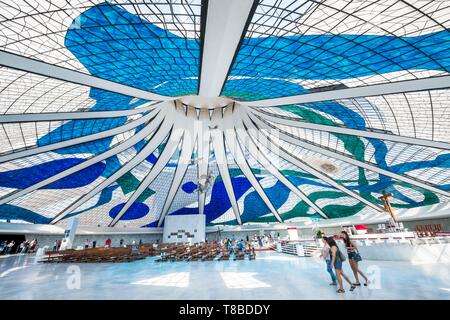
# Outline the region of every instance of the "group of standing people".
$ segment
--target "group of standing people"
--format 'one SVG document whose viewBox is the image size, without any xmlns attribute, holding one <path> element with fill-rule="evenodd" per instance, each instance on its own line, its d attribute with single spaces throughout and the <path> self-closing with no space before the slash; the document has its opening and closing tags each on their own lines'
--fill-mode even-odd
<svg viewBox="0 0 450 320">
<path fill-rule="evenodd" d="M 251 245 L 249 241 L 241 239 L 242 240 L 232 240 L 227 238 L 222 241 L 222 246 L 226 248 L 229 252 L 232 252 L 236 254 L 240 251 L 243 252 L 251 252 L 255 255 L 255 250 L 253 246 Z"/>
<path fill-rule="evenodd" d="M 253 243 L 257 243 L 259 247 L 264 247 L 269 245 L 273 243 L 274 242 L 274 238 L 273 240 L 272 235 L 253 235 L 252 240 Z M 278 237 L 279 239 L 279 235 L 278 233 Z"/>
<path fill-rule="evenodd" d="M 92 248 L 97 248 L 97 240 L 90 241 L 92 240 L 88 239 L 85 239 L 84 243 L 84 247 L 85 249 Z M 54 242 L 53 250 L 55 251 L 59 251 L 62 243 L 62 240 L 58 239 Z M 112 246 L 112 242 L 111 238 L 107 238 L 105 241 L 104 247 L 107 248 L 111 248 Z M 125 243 L 124 239 L 120 239 L 119 244 L 121 247 L 125 245 Z M 138 242 L 140 246 L 143 243 L 141 238 Z M 133 240 L 132 243 L 133 245 L 137 244 L 136 240 Z"/>
<path fill-rule="evenodd" d="M 19 253 L 35 253 L 38 247 L 38 242 L 36 238 L 31 241 L 26 240 L 18 244 L 14 240 L 8 241 L 9 240 L 4 240 L 0 242 L 0 255 L 14 254 Z M 85 239 L 84 248 L 97 248 L 97 241 L 95 240 L 91 242 L 89 239 Z M 56 239 L 53 243 L 53 251 L 58 251 L 61 249 L 62 241 L 61 239 Z M 109 238 L 107 238 L 104 247 L 108 248 L 112 247 L 112 240 Z M 120 239 L 120 246 L 124 246 L 126 242 L 122 239 Z M 143 243 L 141 238 L 138 242 L 140 246 Z M 137 240 L 133 240 L 131 244 L 137 244 Z"/>
<path fill-rule="evenodd" d="M 356 287 L 361 286 L 359 275 L 361 275 L 364 279 L 364 286 L 368 286 L 369 280 L 365 274 L 359 269 L 359 263 L 362 259 L 359 253 L 356 245 L 350 238 L 346 231 L 342 231 L 341 233 L 347 252 L 347 257 L 342 253 L 333 237 L 322 236 L 322 239 L 324 246 L 322 250 L 321 256 L 326 262 L 328 272 L 332 280 L 331 285 L 339 285 L 338 293 L 344 293 L 345 291 L 342 278 L 350 285 L 350 291 L 353 291 Z M 343 263 L 347 258 L 355 278 L 355 282 L 352 282 L 348 276 L 343 271 Z"/>
<path fill-rule="evenodd" d="M 97 241 L 96 240 L 92 241 L 92 244 L 91 242 L 88 238 L 87 240 L 86 238 L 84 247 L 85 249 L 90 248 L 96 248 L 97 244 Z"/>
<path fill-rule="evenodd" d="M 0 243 L 0 255 L 15 254 L 19 254 L 32 253 L 36 251 L 37 249 L 38 243 L 37 239 L 33 239 L 32 241 L 28 241 L 28 240 L 21 242 L 17 247 L 14 240 L 9 241 L 5 240 Z"/>
</svg>

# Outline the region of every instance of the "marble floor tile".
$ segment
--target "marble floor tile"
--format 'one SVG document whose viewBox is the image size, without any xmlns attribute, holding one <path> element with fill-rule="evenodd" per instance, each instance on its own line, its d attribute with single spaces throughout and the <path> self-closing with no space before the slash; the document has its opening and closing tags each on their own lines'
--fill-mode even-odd
<svg viewBox="0 0 450 320">
<path fill-rule="evenodd" d="M 359 287 L 353 292 L 348 291 L 344 294 L 337 294 L 335 287 L 329 285 L 330 280 L 326 270 L 325 263 L 317 258 L 304 258 L 285 255 L 273 252 L 259 252 L 255 261 L 234 261 L 170 262 L 160 263 L 151 258 L 130 263 L 82 264 L 40 264 L 35 257 L 29 256 L 0 257 L 0 299 L 228 299 L 232 300 L 253 299 L 344 299 L 450 299 L 450 264 L 414 264 L 406 262 L 380 261 L 361 261 L 361 268 L 370 277 L 372 284 L 368 287 Z M 346 261 L 344 270 L 353 280 L 353 275 Z"/>
</svg>

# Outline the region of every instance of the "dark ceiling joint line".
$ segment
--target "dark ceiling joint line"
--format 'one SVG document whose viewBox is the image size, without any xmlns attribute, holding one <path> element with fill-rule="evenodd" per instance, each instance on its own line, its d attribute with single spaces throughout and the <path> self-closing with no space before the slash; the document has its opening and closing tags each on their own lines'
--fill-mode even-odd
<svg viewBox="0 0 450 320">
<path fill-rule="evenodd" d="M 221 90 L 220 91 L 220 95 L 222 95 L 223 90 L 233 67 L 238 55 L 242 44 L 251 22 L 258 6 L 260 0 L 253 0 L 253 4 L 251 8 L 240 39 L 235 51 L 233 58 L 231 62 L 227 73 L 224 79 Z"/>
<path fill-rule="evenodd" d="M 428 91 L 428 95 L 430 102 L 431 120 L 431 140 L 434 140 L 435 131 L 434 118 L 434 112 L 433 99 L 431 95 L 431 91 L 429 89 Z"/>
<path fill-rule="evenodd" d="M 201 79 L 202 67 L 204 48 L 205 34 L 206 30 L 207 16 L 208 6 L 209 0 L 201 0 L 201 5 L 200 26 L 200 57 L 198 75 L 198 81 L 197 94 L 199 94 Z"/>
</svg>

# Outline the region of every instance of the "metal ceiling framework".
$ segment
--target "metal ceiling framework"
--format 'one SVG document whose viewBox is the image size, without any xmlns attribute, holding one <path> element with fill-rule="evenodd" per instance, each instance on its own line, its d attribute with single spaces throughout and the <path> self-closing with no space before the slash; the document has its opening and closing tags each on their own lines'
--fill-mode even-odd
<svg viewBox="0 0 450 320">
<path fill-rule="evenodd" d="M 20 100 L 43 90 L 26 108 L 15 111 L 16 97 L 0 116 L 0 124 L 5 136 L 18 124 L 24 142 L 26 133 L 22 127 L 27 123 L 35 126 L 37 137 L 39 124 L 49 123 L 45 133 L 52 133 L 52 122 L 82 121 L 82 134 L 65 138 L 62 128 L 60 138 L 39 146 L 36 141 L 23 149 L 0 150 L 0 172 L 28 166 L 20 163 L 49 156 L 53 160 L 65 159 L 67 148 L 82 148 L 86 144 L 111 139 L 108 149 L 86 157 L 82 162 L 66 168 L 22 188 L 1 187 L 0 206 L 14 204 L 30 195 L 95 165 L 113 159 L 123 152 L 140 144 L 135 156 L 123 163 L 82 195 L 59 206 L 59 212 L 49 218 L 49 223 L 59 223 L 94 199 L 101 199 L 105 192 L 129 175 L 159 150 L 159 154 L 107 224 L 112 227 L 120 223 L 129 210 L 157 179 L 165 175 L 172 163 L 170 185 L 158 209 L 156 221 L 146 219 L 146 223 L 160 228 L 173 207 L 183 181 L 193 162 L 196 167 L 198 181 L 209 175 L 212 161 L 216 166 L 236 224 L 242 224 L 243 211 L 232 176 L 232 171 L 240 170 L 254 192 L 277 223 L 285 219 L 252 164 L 258 164 L 309 208 L 307 216 L 317 215 L 325 219 L 330 218 L 324 207 L 302 184 L 295 183 L 268 153 L 275 153 L 284 163 L 311 177 L 331 190 L 340 191 L 344 196 L 374 212 L 383 212 L 379 202 L 320 169 L 306 159 L 312 155 L 338 163 L 356 175 L 367 172 L 369 177 L 388 178 L 414 190 L 404 195 L 404 199 L 411 198 L 418 189 L 430 192 L 443 201 L 448 201 L 450 177 L 446 159 L 450 141 L 444 139 L 449 122 L 445 116 L 446 98 L 450 96 L 450 77 L 446 63 L 449 44 L 443 40 L 440 48 L 429 49 L 439 32 L 448 32 L 450 24 L 437 14 L 450 10 L 426 1 L 420 8 L 409 2 L 402 2 L 404 34 L 400 36 L 402 28 L 387 29 L 387 23 L 402 25 L 401 16 L 393 13 L 399 8 L 391 4 L 377 14 L 390 16 L 386 22 L 375 27 L 375 22 L 362 19 L 380 0 L 365 5 L 354 1 L 273 1 L 233 0 L 226 5 L 219 0 L 185 2 L 181 1 L 164 3 L 115 1 L 101 4 L 88 0 L 90 8 L 74 30 L 74 34 L 82 33 L 84 20 L 92 23 L 85 29 L 94 34 L 103 22 L 108 27 L 129 26 L 131 48 L 113 43 L 114 39 L 104 40 L 113 51 L 124 55 L 112 62 L 118 66 L 117 82 L 110 74 L 115 68 L 103 69 L 96 65 L 101 53 L 94 51 L 74 54 L 89 71 L 77 70 L 78 63 L 60 43 L 61 32 L 46 30 L 33 38 L 28 49 L 19 47 L 26 40 L 16 37 L 17 51 L 12 45 L 12 35 L 3 34 L 0 52 L 0 71 L 13 79 L 0 87 L 0 94 L 13 95 L 23 80 L 31 84 L 21 91 Z M 85 88 L 92 90 L 89 98 L 99 104 L 107 97 L 99 108 L 87 108 L 85 112 L 64 108 L 64 102 L 53 113 L 36 107 L 36 101 L 50 93 L 38 87 L 57 80 L 56 88 L 62 88 L 66 82 L 74 85 L 50 99 L 56 105 L 69 90 L 83 96 Z M 187 93 L 212 98 L 228 95 L 234 101 L 225 107 L 200 109 L 183 104 L 181 97 Z M 152 43 L 153 35 L 158 35 L 162 51 L 167 52 L 155 66 L 145 65 L 139 70 L 138 63 L 157 49 L 141 47 Z M 417 54 L 417 65 L 412 65 L 395 55 L 378 50 L 388 43 L 395 48 L 396 42 L 409 49 L 402 54 Z M 56 50 L 32 54 L 40 38 L 54 36 Z M 385 126 L 396 123 L 398 133 L 354 124 L 354 113 L 364 119 L 366 124 L 375 123 Z M 145 70 L 168 76 L 152 87 L 145 87 L 140 83 L 148 77 Z M 205 214 L 208 193 L 196 189 L 198 213 Z M 327 23 L 313 24 L 319 12 L 335 13 Z M 21 17 L 6 19 L 8 12 L 0 23 L 10 29 Z M 96 121 L 114 121 L 99 132 L 92 129 Z M 78 8 L 55 8 L 55 13 L 83 12 L 81 4 Z M 126 66 L 137 74 L 135 82 L 119 68 Z M 358 52 L 364 53 L 367 60 L 377 57 L 373 67 L 357 57 Z M 107 10 L 96 24 L 93 8 Z M 424 26 L 426 21 L 434 25 L 420 34 L 414 24 Z M 380 164 L 377 154 L 382 148 L 389 163 Z M 106 13 L 119 15 L 125 22 L 113 22 Z M 63 52 L 66 58 L 54 63 L 56 51 Z M 65 40 L 67 48 L 78 48 L 74 40 Z M 403 119 L 396 117 L 395 106 L 405 112 Z M 380 40 L 370 33 L 370 27 L 385 37 Z M 130 131 L 135 132 L 121 141 L 116 136 Z M 173 81 L 171 89 L 164 88 L 178 72 L 180 78 Z M 333 55 L 339 56 L 335 66 L 327 62 Z M 363 30 L 355 36 L 344 36 L 358 29 Z M 399 133 L 408 130 L 409 120 L 414 130 L 406 134 Z M 423 168 L 419 166 L 427 161 L 436 164 Z M 108 109 L 111 105 L 123 103 L 119 109 Z M 362 145 L 358 155 L 352 153 Z M 186 52 L 182 51 L 177 45 L 185 46 Z M 311 54 L 301 48 L 311 48 Z M 201 73 L 193 77 L 194 69 Z M 51 153 L 64 152 L 57 157 Z M 370 42 L 381 41 L 372 47 Z"/>
</svg>

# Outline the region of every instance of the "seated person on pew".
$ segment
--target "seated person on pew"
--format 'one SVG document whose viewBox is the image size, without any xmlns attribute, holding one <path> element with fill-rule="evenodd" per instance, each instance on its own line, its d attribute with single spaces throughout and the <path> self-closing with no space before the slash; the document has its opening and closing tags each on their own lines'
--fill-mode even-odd
<svg viewBox="0 0 450 320">
<path fill-rule="evenodd" d="M 242 252 L 244 248 L 243 240 L 242 239 L 238 242 L 237 247 L 238 252 Z"/>
<path fill-rule="evenodd" d="M 241 240 L 237 242 L 237 247 L 235 251 L 235 256 L 234 260 L 242 260 L 244 256 L 244 245 L 243 240 Z"/>
<path fill-rule="evenodd" d="M 133 244 L 131 246 L 131 253 L 134 255 L 141 255 L 140 251 L 138 249 L 137 245 Z"/>
</svg>

